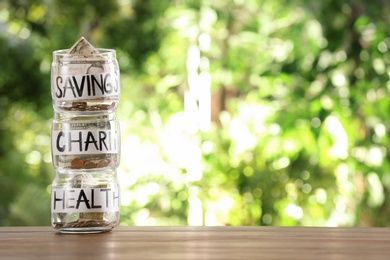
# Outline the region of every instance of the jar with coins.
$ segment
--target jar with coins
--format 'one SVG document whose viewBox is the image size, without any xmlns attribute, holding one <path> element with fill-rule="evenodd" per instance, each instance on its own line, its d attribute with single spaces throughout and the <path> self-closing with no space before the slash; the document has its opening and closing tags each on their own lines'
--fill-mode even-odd
<svg viewBox="0 0 390 260">
<path fill-rule="evenodd" d="M 107 49 L 95 49 L 85 38 L 81 38 L 69 49 L 54 51 L 51 75 L 51 89 L 54 112 L 54 118 L 52 122 L 52 160 L 56 174 L 52 183 L 51 202 L 52 224 L 54 228 L 63 233 L 95 233 L 109 231 L 119 223 L 120 207 L 120 188 L 117 176 L 117 169 L 120 163 L 120 130 L 116 112 L 119 103 L 120 89 L 119 70 L 115 50 Z"/>
</svg>

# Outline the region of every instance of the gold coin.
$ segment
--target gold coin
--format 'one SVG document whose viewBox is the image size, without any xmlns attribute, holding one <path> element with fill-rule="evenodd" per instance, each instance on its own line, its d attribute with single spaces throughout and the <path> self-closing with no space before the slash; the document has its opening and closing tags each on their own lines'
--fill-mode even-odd
<svg viewBox="0 0 390 260">
<path fill-rule="evenodd" d="M 97 168 L 100 168 L 107 167 L 109 163 L 109 161 L 105 159 L 102 160 L 98 162 L 100 163 L 97 164 Z"/>
<path fill-rule="evenodd" d="M 96 167 L 96 163 L 95 163 L 92 161 L 88 160 L 84 162 L 84 168 L 87 169 L 91 169 Z"/>
</svg>

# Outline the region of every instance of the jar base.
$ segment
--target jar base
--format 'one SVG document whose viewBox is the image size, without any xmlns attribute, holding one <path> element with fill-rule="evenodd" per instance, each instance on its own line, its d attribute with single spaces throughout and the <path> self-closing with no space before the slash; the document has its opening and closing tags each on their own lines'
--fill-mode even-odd
<svg viewBox="0 0 390 260">
<path fill-rule="evenodd" d="M 114 212 L 89 212 L 57 213 L 52 213 L 52 227 L 56 230 L 61 233 L 99 233 L 111 231 L 114 228 L 119 225 L 119 210 Z"/>
<path fill-rule="evenodd" d="M 87 234 L 102 233 L 109 232 L 115 227 L 109 226 L 105 226 L 107 227 L 89 227 L 71 228 L 61 228 L 55 229 L 59 232 L 65 234 Z"/>
</svg>

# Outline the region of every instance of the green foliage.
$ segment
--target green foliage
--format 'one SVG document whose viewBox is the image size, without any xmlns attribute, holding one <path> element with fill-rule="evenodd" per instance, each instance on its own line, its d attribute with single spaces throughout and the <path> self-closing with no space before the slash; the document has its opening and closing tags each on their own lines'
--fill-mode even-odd
<svg viewBox="0 0 390 260">
<path fill-rule="evenodd" d="M 49 225 L 49 189 L 54 176 L 50 154 L 50 127 L 52 112 L 50 93 L 51 51 L 70 47 L 79 36 L 86 36 L 96 47 L 116 48 L 121 71 L 122 99 L 119 110 L 122 132 L 122 162 L 119 170 L 122 192 L 121 225 L 293 225 L 388 226 L 390 205 L 389 126 L 390 56 L 389 20 L 390 4 L 385 1 L 347 1 L 329 0 L 319 1 L 223 0 L 211 1 L 81 1 L 33 0 L 0 2 L 0 55 L 3 59 L 0 78 L 0 225 Z M 210 98 L 211 112 L 202 113 L 202 103 Z"/>
</svg>

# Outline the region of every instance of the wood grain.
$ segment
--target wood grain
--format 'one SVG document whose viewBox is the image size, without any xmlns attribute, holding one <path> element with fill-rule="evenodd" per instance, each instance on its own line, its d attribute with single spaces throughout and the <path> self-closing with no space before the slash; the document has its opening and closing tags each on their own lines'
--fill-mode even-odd
<svg viewBox="0 0 390 260">
<path fill-rule="evenodd" d="M 111 232 L 99 234 L 60 234 L 50 227 L 0 227 L 0 259 L 140 259 L 273 259 L 381 259 L 390 259 L 390 228 L 336 228 L 314 227 L 117 227 Z"/>
</svg>

